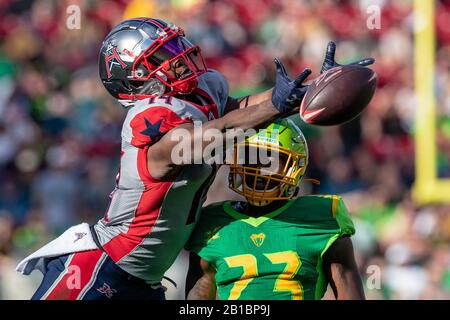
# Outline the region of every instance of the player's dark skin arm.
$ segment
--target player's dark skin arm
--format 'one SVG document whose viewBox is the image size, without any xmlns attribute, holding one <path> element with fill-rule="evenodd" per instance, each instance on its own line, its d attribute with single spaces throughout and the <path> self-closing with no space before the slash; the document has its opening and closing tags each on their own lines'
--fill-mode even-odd
<svg viewBox="0 0 450 320">
<path fill-rule="evenodd" d="M 359 273 L 357 265 L 355 260 L 353 247 L 351 239 L 348 237 L 343 237 L 336 240 L 323 256 L 323 270 L 329 282 L 337 300 L 365 300 L 365 295 L 362 282 Z"/>
<path fill-rule="evenodd" d="M 239 109 L 245 108 L 249 106 L 256 105 L 263 102 L 270 102 L 272 97 L 272 89 L 273 91 L 272 87 L 271 89 L 255 94 L 238 98 L 228 97 L 227 103 L 224 109 L 224 113 L 226 114 L 232 111 Z"/>
<path fill-rule="evenodd" d="M 212 266 L 205 260 L 199 257 L 194 253 L 190 253 L 190 261 L 186 284 L 186 295 L 188 300 L 214 300 L 216 297 L 217 289 L 215 281 L 215 274 L 216 272 Z"/>
<path fill-rule="evenodd" d="M 210 129 L 215 129 L 215 132 L 209 131 L 211 140 L 205 139 L 204 134 L 200 133 L 193 123 L 184 124 L 174 128 L 163 136 L 160 140 L 148 149 L 147 158 L 147 166 L 150 173 L 154 178 L 161 179 L 169 177 L 179 172 L 181 166 L 189 164 L 202 164 L 204 148 L 210 145 L 211 141 L 219 139 L 223 141 L 232 138 L 226 134 L 226 129 L 240 129 L 242 136 L 244 131 L 251 128 L 256 129 L 262 128 L 279 117 L 288 115 L 298 112 L 298 107 L 302 98 L 306 93 L 307 87 L 303 83 L 311 73 L 311 69 L 306 69 L 293 80 L 288 77 L 285 67 L 279 59 L 275 59 L 276 69 L 276 81 L 273 89 L 239 100 L 237 105 L 230 97 L 225 107 L 225 116 L 205 123 L 201 127 L 201 131 L 204 132 Z M 175 69 L 182 69 L 186 67 L 182 64 Z M 187 152 L 184 154 L 173 155 L 174 151 L 180 153 Z M 216 145 L 210 149 L 221 148 Z M 235 130 L 233 136 L 239 136 Z"/>
<path fill-rule="evenodd" d="M 179 126 L 173 129 L 166 134 L 155 144 L 149 148 L 148 152 L 147 163 L 150 174 L 155 178 L 159 179 L 170 176 L 179 170 L 180 164 L 173 163 L 172 154 L 173 148 L 180 143 L 180 135 L 184 138 L 183 142 L 193 150 L 193 146 L 201 146 L 202 150 L 212 142 L 205 140 L 202 134 L 194 134 L 194 124 L 188 123 Z M 258 129 L 266 126 L 268 122 L 271 122 L 281 115 L 273 105 L 270 99 L 259 98 L 263 101 L 245 108 L 234 110 L 222 117 L 202 124 L 202 133 L 209 129 L 216 129 L 216 131 L 222 132 L 222 139 L 226 138 L 225 131 L 228 129 L 239 129 L 246 130 L 251 128 Z M 180 165 L 197 163 L 201 160 L 203 152 L 191 152 L 191 156 L 186 163 Z"/>
</svg>

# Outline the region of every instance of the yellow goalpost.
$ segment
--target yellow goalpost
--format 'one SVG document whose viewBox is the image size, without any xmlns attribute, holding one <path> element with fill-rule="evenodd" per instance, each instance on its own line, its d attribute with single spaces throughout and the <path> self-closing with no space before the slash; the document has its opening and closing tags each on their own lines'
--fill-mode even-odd
<svg viewBox="0 0 450 320">
<path fill-rule="evenodd" d="M 427 0 L 414 0 L 414 57 L 415 61 L 414 66 L 415 89 L 417 101 L 415 117 L 415 183 L 413 187 L 413 197 L 415 202 L 419 204 L 437 203 L 450 202 L 450 179 L 443 179 L 438 177 L 437 170 L 436 119 L 436 101 L 434 92 L 435 84 L 435 32 L 434 15 L 435 1 Z"/>
</svg>

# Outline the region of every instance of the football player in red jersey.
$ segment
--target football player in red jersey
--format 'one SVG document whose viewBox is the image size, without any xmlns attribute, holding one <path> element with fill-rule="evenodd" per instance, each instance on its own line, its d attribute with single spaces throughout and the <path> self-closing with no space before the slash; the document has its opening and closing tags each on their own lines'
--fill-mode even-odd
<svg viewBox="0 0 450 320">
<path fill-rule="evenodd" d="M 99 63 L 100 77 L 105 87 L 128 111 L 122 130 L 122 155 L 116 186 L 110 196 L 111 202 L 103 218 L 91 226 L 85 223 L 70 228 L 59 237 L 22 261 L 16 269 L 27 275 L 35 269 L 43 271 L 44 279 L 31 299 L 165 299 L 161 280 L 165 272 L 172 264 L 193 230 L 208 188 L 216 172 L 216 167 L 196 158 L 196 152 L 182 164 L 175 163 L 172 157 L 172 149 L 178 142 L 174 137 L 179 129 L 185 129 L 192 145 L 205 146 L 206 142 L 194 133 L 194 122 L 203 122 L 203 130 L 216 129 L 225 133 L 226 129 L 238 128 L 243 129 L 258 128 L 280 116 L 294 112 L 308 88 L 302 83 L 312 71 L 306 69 L 294 80 L 289 79 L 280 61 L 276 59 L 277 75 L 275 87 L 271 90 L 240 99 L 229 98 L 227 81 L 219 72 L 205 68 L 199 47 L 189 42 L 181 28 L 158 19 L 136 18 L 119 23 L 106 37 L 100 50 Z"/>
</svg>

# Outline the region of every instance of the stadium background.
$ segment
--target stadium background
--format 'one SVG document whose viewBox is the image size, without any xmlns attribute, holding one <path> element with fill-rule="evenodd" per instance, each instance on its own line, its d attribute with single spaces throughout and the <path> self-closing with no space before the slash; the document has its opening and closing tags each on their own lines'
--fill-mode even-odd
<svg viewBox="0 0 450 320">
<path fill-rule="evenodd" d="M 429 151 L 418 149 L 414 139 L 416 117 L 423 120 L 428 114 L 418 114 L 414 77 L 414 28 L 413 1 L 365 0 L 332 1 L 282 0 L 217 1 L 195 0 L 33 0 L 0 0 L 0 299 L 29 299 L 41 278 L 37 271 L 29 278 L 20 275 L 13 270 L 19 260 L 72 225 L 81 221 L 94 222 L 103 215 L 118 167 L 120 151 L 120 131 L 125 112 L 106 92 L 98 79 L 97 58 L 101 41 L 110 28 L 125 17 L 150 16 L 171 20 L 184 28 L 189 38 L 201 46 L 208 66 L 220 70 L 228 78 L 233 96 L 240 96 L 270 87 L 274 79 L 273 57 L 280 57 L 293 75 L 308 65 L 317 76 L 328 40 L 334 39 L 338 44 L 337 59 L 341 64 L 370 55 L 376 59 L 375 69 L 379 76 L 379 87 L 368 109 L 357 119 L 343 126 L 324 128 L 302 125 L 310 146 L 310 165 L 306 176 L 321 180 L 320 186 L 304 185 L 304 193 L 337 193 L 343 195 L 358 229 L 354 241 L 367 296 L 371 299 L 450 299 L 450 206 L 450 191 L 433 204 L 411 195 L 416 175 L 415 159 L 420 155 L 428 156 Z M 423 81 L 430 72 L 435 81 L 433 91 L 436 102 L 434 127 L 425 127 L 425 137 L 433 137 L 425 143 L 437 149 L 432 164 L 437 179 L 450 178 L 450 1 L 436 1 L 433 29 L 436 43 L 432 58 L 435 64 L 433 70 L 424 68 Z M 366 26 L 369 4 L 381 7 L 381 28 L 371 30 Z M 81 7 L 81 29 L 69 30 L 66 23 L 70 15 L 66 10 L 71 4 Z M 185 270 L 183 253 L 169 273 L 179 282 L 183 280 Z M 168 298 L 183 298 L 183 284 L 179 283 L 178 291 L 169 285 Z"/>
</svg>

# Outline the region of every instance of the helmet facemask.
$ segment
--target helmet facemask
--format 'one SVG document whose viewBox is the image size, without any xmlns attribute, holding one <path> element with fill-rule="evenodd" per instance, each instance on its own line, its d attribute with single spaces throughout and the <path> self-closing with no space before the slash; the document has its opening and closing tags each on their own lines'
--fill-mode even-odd
<svg viewBox="0 0 450 320">
<path fill-rule="evenodd" d="M 298 186 L 306 168 L 307 162 L 307 155 L 298 153 L 271 143 L 257 142 L 246 142 L 235 144 L 233 161 L 230 166 L 229 185 L 232 190 L 245 197 L 250 204 L 257 206 L 264 206 L 276 200 L 288 200 L 295 196 Z M 256 161 L 252 161 L 252 154 L 258 154 Z M 260 156 L 263 154 L 267 156 Z"/>
<path fill-rule="evenodd" d="M 133 65 L 132 70 L 133 80 L 141 81 L 145 82 L 153 80 L 152 88 L 156 85 L 155 79 L 160 83 L 158 88 L 162 87 L 175 94 L 189 94 L 197 87 L 198 83 L 197 78 L 206 71 L 206 66 L 201 55 L 199 46 L 194 45 L 185 38 L 183 30 L 170 24 L 168 28 L 158 30 L 159 37 L 155 40 L 151 40 L 151 44 L 137 57 Z M 142 90 L 140 90 L 142 94 L 148 94 L 144 85 Z M 146 40 L 141 46 L 146 47 Z M 177 73 L 180 68 L 183 72 Z"/>
</svg>

